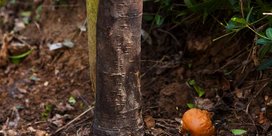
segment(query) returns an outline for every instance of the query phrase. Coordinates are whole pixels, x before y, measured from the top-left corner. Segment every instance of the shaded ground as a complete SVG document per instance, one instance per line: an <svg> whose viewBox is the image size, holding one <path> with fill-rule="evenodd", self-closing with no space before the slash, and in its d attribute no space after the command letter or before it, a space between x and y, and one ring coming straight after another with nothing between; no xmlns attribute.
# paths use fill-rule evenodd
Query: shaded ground
<svg viewBox="0 0 272 136"><path fill-rule="evenodd" d="M24 41L30 45L35 50L27 58L17 65L10 63L2 68L0 73L0 104L1 108L0 113L0 120L2 128L8 130L13 130L21 135L27 135L34 134L40 130L40 133L53 133L59 128L80 114L91 106L93 101L93 94L90 90L89 86L90 82L88 68L88 57L86 32L81 32L78 27L83 25L86 17L84 1L76 2L76 1L61 5L51 3L50 1L46 1L43 5L40 21L29 25L24 29L15 34L14 37L23 37ZM31 10L32 2L27 3L18 3L15 5L10 5L5 9L1 13L7 16L7 21L2 25L2 30L1 35L10 31L14 28L13 24L15 19L21 19L20 14L25 11ZM71 39L75 45L72 49L64 48L50 51L47 44L62 42L66 39ZM75 124L69 131L74 134L79 130ZM75 104L69 103L69 98L77 100ZM86 124L91 121L80 122L81 125ZM14 123L14 127L9 125Z"/></svg>
<svg viewBox="0 0 272 136"><path fill-rule="evenodd" d="M165 136L179 135L180 119L183 113L188 109L187 104L191 103L200 108L208 110L213 113L213 119L218 135L226 136L231 135L230 130L235 128L248 130L247 135L272 135L271 124L272 105L271 80L271 68L264 72L257 71L254 63L257 57L254 52L256 48L251 44L255 36L246 36L234 39L224 38L212 43L211 39L215 38L217 33L204 26L199 26L193 30L189 24L169 31L158 29L152 30L152 45L145 41L142 46L142 78L143 110L146 127L146 135ZM86 17L84 1L70 1L64 4L47 1L43 3L43 7L39 21L34 21L37 14L37 9L41 3L21 3L11 4L0 10L1 24L0 37L17 27L21 28L16 21L23 20L22 11L32 11L31 18L33 22L13 35L15 40L28 45L35 50L19 64L8 63L0 69L0 125L2 129L1 133L7 133L16 135L33 135L42 136L46 134L57 135L90 135L90 130L92 113L90 108L93 102L93 94L90 90L90 82L88 68L87 36L84 30L84 22ZM48 44L62 42L66 39L71 40L75 46L71 48L64 47L53 51L49 50ZM205 90L204 96L199 97L194 88L187 84L188 80L194 80L199 87ZM144 30L148 30L148 25L144 23ZM200 33L196 30L208 31ZM9 49L10 54L13 49Z"/></svg>

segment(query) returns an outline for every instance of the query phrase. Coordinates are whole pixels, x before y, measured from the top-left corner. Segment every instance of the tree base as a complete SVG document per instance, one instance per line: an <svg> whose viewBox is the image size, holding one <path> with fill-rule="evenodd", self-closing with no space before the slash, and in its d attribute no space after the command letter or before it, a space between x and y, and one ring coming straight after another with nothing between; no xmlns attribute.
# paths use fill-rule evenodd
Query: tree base
<svg viewBox="0 0 272 136"><path fill-rule="evenodd" d="M128 130L124 128L118 129L112 129L106 128L102 128L94 124L93 127L93 136L143 136L144 134L144 126L141 127L134 130Z"/></svg>

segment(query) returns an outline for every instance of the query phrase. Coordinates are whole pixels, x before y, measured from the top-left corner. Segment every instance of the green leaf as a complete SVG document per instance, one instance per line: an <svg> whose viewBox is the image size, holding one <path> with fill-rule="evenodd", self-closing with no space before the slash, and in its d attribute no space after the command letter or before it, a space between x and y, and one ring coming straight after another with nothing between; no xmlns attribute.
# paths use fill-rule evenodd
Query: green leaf
<svg viewBox="0 0 272 136"><path fill-rule="evenodd" d="M194 88L200 98L201 97L205 94L205 89L200 87L201 86L195 85Z"/></svg>
<svg viewBox="0 0 272 136"><path fill-rule="evenodd" d="M253 7L251 7L249 13L247 15L246 20L248 23L253 9Z"/></svg>
<svg viewBox="0 0 272 136"><path fill-rule="evenodd" d="M196 81L194 80L190 80L188 81L187 81L189 85L193 86L196 85Z"/></svg>
<svg viewBox="0 0 272 136"><path fill-rule="evenodd" d="M231 20L230 20L225 27L227 31L237 31L237 30L245 28L245 26Z"/></svg>
<svg viewBox="0 0 272 136"><path fill-rule="evenodd" d="M11 5L12 4L16 4L16 1L18 0L10 0Z"/></svg>
<svg viewBox="0 0 272 136"><path fill-rule="evenodd" d="M169 6L171 4L171 0L162 0L162 4L165 6Z"/></svg>
<svg viewBox="0 0 272 136"><path fill-rule="evenodd" d="M272 28L270 27L266 29L266 36L270 39L272 40Z"/></svg>
<svg viewBox="0 0 272 136"><path fill-rule="evenodd" d="M195 104L191 103L187 103L187 107L191 109L191 108L195 108L197 106Z"/></svg>
<svg viewBox="0 0 272 136"><path fill-rule="evenodd" d="M8 58L13 59L19 59L25 57L30 54L33 50L32 49L22 54L14 56L11 56Z"/></svg>
<svg viewBox="0 0 272 136"><path fill-rule="evenodd" d="M229 21L225 27L227 30L228 31L232 31L232 30L237 28L237 27L233 21Z"/></svg>
<svg viewBox="0 0 272 136"><path fill-rule="evenodd" d="M179 14L175 16L178 17L184 16L188 14L186 11L181 11L178 13Z"/></svg>
<svg viewBox="0 0 272 136"><path fill-rule="evenodd" d="M45 105L45 111L47 112L51 112L53 108L53 105L49 104Z"/></svg>
<svg viewBox="0 0 272 136"><path fill-rule="evenodd" d="M229 2L233 7L237 2L237 0L229 0Z"/></svg>
<svg viewBox="0 0 272 136"><path fill-rule="evenodd" d="M39 21L38 20L40 19L43 7L42 3L39 7L38 5L38 7L35 12L36 12L35 20Z"/></svg>
<svg viewBox="0 0 272 136"><path fill-rule="evenodd" d="M24 23L25 24L29 24L30 22L30 18L29 17L26 17L22 18L22 19Z"/></svg>
<svg viewBox="0 0 272 136"><path fill-rule="evenodd" d="M272 57L271 59L264 62L256 69L259 71L264 70L270 67L271 65L272 67Z"/></svg>
<svg viewBox="0 0 272 136"><path fill-rule="evenodd" d="M206 6L205 3L198 3L194 0L184 0L184 4L186 5L188 9L192 10L194 12L198 12L203 10L203 8L204 10Z"/></svg>
<svg viewBox="0 0 272 136"><path fill-rule="evenodd" d="M23 11L25 12L21 12L20 15L24 17L30 17L31 15L31 11Z"/></svg>
<svg viewBox="0 0 272 136"><path fill-rule="evenodd" d="M195 1L191 0L184 0L185 5L189 8L190 8L194 7L195 3L194 5Z"/></svg>
<svg viewBox="0 0 272 136"><path fill-rule="evenodd" d="M232 16L231 21L238 23L238 24L247 25L248 23L244 18L234 17L233 18Z"/></svg>
<svg viewBox="0 0 272 136"><path fill-rule="evenodd" d="M189 69L193 68L192 67L192 63L189 63L188 66Z"/></svg>
<svg viewBox="0 0 272 136"><path fill-rule="evenodd" d="M238 17L232 17L229 21L226 26L225 26L228 31L238 31L242 29L247 27L249 23L246 21L246 19Z"/></svg>
<svg viewBox="0 0 272 136"><path fill-rule="evenodd" d="M72 105L76 104L76 99L72 96L70 96L68 102L70 102L68 103Z"/></svg>
<svg viewBox="0 0 272 136"><path fill-rule="evenodd" d="M32 49L22 54L14 56L9 56L9 58L10 58L12 63L17 64L18 64L27 56L32 53L33 50Z"/></svg>
<svg viewBox="0 0 272 136"><path fill-rule="evenodd" d="M164 20L164 18L162 16L158 15L155 16L155 21L157 26L161 26L163 24Z"/></svg>
<svg viewBox="0 0 272 136"><path fill-rule="evenodd" d="M264 58L267 53L271 51L272 47L271 45L263 45L259 51L259 58L262 59Z"/></svg>
<svg viewBox="0 0 272 136"><path fill-rule="evenodd" d="M258 45L267 45L272 43L272 41L262 38L261 38L257 40L256 43Z"/></svg>
<svg viewBox="0 0 272 136"><path fill-rule="evenodd" d="M232 134L235 135L241 135L246 133L248 131L241 129L231 129Z"/></svg>
<svg viewBox="0 0 272 136"><path fill-rule="evenodd" d="M205 89L197 85L195 80L188 80L187 83L194 88L200 98L201 97L205 94Z"/></svg>
<svg viewBox="0 0 272 136"><path fill-rule="evenodd" d="M45 105L45 109L44 110L41 114L41 115L43 119L47 119L52 111L53 110L53 106L54 105L49 104Z"/></svg>

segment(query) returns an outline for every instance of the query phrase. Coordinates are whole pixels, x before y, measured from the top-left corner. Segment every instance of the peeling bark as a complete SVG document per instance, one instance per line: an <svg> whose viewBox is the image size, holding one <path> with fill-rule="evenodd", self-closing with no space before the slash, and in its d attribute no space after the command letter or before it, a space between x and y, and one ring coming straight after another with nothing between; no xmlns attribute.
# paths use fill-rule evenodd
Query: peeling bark
<svg viewBox="0 0 272 136"><path fill-rule="evenodd" d="M143 125L141 109L140 76L140 59L141 43L140 36L142 16L142 0L100 0L99 2L97 26L97 81L96 85L97 87L95 113L93 131L94 135L99 136L109 135L112 136L118 135L119 136L138 136L143 135Z"/></svg>

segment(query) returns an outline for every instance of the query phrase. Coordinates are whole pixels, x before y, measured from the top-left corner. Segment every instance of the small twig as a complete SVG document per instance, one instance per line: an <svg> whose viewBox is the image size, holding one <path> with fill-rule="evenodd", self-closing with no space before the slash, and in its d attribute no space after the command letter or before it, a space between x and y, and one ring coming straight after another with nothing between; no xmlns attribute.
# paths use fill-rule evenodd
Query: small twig
<svg viewBox="0 0 272 136"><path fill-rule="evenodd" d="M33 123L29 123L25 126L32 126L40 124L47 123L46 121L37 121Z"/></svg>
<svg viewBox="0 0 272 136"><path fill-rule="evenodd" d="M0 130L0 134L3 134L3 136L7 136L7 134L4 130Z"/></svg>
<svg viewBox="0 0 272 136"><path fill-rule="evenodd" d="M173 34L167 31L160 29L158 29L158 30L167 34L171 36L176 42L179 46L181 46L180 42L178 40Z"/></svg>
<svg viewBox="0 0 272 136"><path fill-rule="evenodd" d="M26 45L28 48L33 49L29 43L28 43L24 40L23 39L23 38L16 37L14 34L13 37L14 38L20 42Z"/></svg>
<svg viewBox="0 0 272 136"><path fill-rule="evenodd" d="M243 4L243 0L240 0L240 8L242 16L244 19L244 15L243 6L244 8Z"/></svg>
<svg viewBox="0 0 272 136"><path fill-rule="evenodd" d="M252 99L250 99L249 103L247 105L246 110L246 114L248 114L249 108L252 101L256 99L253 98L256 98L261 92L269 83L271 81L269 81L265 83L258 91Z"/></svg>
<svg viewBox="0 0 272 136"><path fill-rule="evenodd" d="M20 116L17 108L15 107L13 107L13 111L15 115L15 118L13 122L14 122L13 126L14 125L13 127L17 128L18 124L20 120Z"/></svg>
<svg viewBox="0 0 272 136"><path fill-rule="evenodd" d="M164 59L165 61L166 56L163 56L159 61L155 61L155 64L151 66L148 70L144 71L146 72L142 74L141 73L140 78L143 78L147 73L148 72L154 68L160 64L158 63L162 63L163 61Z"/></svg>
<svg viewBox="0 0 272 136"><path fill-rule="evenodd" d="M156 125L165 129L169 132L174 131L179 132L179 127L178 127L180 123L177 123L176 120L165 119L161 119L157 118L159 119L155 119L156 123Z"/></svg>
<svg viewBox="0 0 272 136"><path fill-rule="evenodd" d="M34 22L35 25L40 33L41 33L41 29L39 23L38 22Z"/></svg>
<svg viewBox="0 0 272 136"><path fill-rule="evenodd" d="M255 127L257 135L256 133L256 136L258 136L258 132L259 133L257 128L256 125L255 121L254 120L250 114L247 114L249 118L252 122L254 127Z"/></svg>
<svg viewBox="0 0 272 136"><path fill-rule="evenodd" d="M268 16L272 15L272 13L263 13L263 15L270 15Z"/></svg>
<svg viewBox="0 0 272 136"><path fill-rule="evenodd" d="M73 123L79 119L83 116L90 111L94 109L94 106L89 107L86 111L85 111L69 122L65 125L61 127L55 131L55 134L62 130L66 128Z"/></svg>
<svg viewBox="0 0 272 136"><path fill-rule="evenodd" d="M251 46L250 51L247 58L247 61L251 60L249 59L253 60L255 66L257 64L258 62L258 61L256 57L256 54L254 57L254 53L256 53L256 48L257 50L256 46L256 42L258 39L258 35L254 35L256 36L254 37L252 47ZM261 26L256 29L256 32L258 32L264 28L267 24L268 23L265 24ZM244 65L241 72L242 74L244 72L247 66L248 65Z"/></svg>
<svg viewBox="0 0 272 136"><path fill-rule="evenodd" d="M79 128L76 133L76 136L80 136L80 132L82 129L83 128Z"/></svg>
<svg viewBox="0 0 272 136"><path fill-rule="evenodd" d="M83 32L87 31L83 29L86 29L87 25L86 27L87 23L87 18L85 18L84 22L82 24L78 25L77 29L75 30L76 32L74 34L71 39L75 41L77 41L77 38L81 36Z"/></svg>

